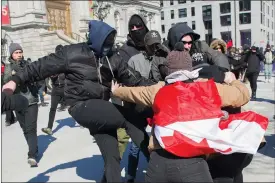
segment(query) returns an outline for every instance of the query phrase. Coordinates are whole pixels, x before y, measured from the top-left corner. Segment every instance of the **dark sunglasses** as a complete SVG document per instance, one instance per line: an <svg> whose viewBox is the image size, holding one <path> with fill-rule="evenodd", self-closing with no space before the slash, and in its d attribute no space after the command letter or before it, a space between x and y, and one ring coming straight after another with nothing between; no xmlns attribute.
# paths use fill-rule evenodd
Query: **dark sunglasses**
<svg viewBox="0 0 275 183"><path fill-rule="evenodd" d="M193 41L188 41L190 42L186 41L182 41L183 44L186 45L184 44L192 45L193 43Z"/></svg>

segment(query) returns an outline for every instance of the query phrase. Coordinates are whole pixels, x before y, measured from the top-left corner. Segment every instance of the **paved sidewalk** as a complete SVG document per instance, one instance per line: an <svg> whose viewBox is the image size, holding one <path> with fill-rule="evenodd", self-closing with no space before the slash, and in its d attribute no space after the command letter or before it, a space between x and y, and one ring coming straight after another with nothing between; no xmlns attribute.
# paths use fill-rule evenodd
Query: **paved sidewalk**
<svg viewBox="0 0 275 183"><path fill-rule="evenodd" d="M40 129L47 126L48 115L50 107L39 107L38 128L39 150L42 157L37 168L30 168L27 163L27 146L21 129L18 123L8 127L4 126L5 115L2 115L2 182L66 182L99 182L103 173L103 161L97 146L93 141L93 138L89 135L89 131L85 129L81 129L70 116L67 111L63 112L56 112L56 118L57 122L54 123L54 132L53 136L48 136L42 133ZM255 155L252 163L244 170L244 180L247 182L275 182L274 174L275 168L275 140L274 121L271 117L275 114L274 87L274 76L272 83L263 83L264 78L260 75L258 85L258 91L257 96L260 100L249 102L245 107L246 110L253 110L270 118L270 122L266 137L268 144L262 151ZM141 158L139 168L137 175L139 182L144 180L144 174L143 172L146 168L145 158ZM121 167L125 167L128 158L124 156ZM125 177L125 168L122 172L122 177Z"/></svg>

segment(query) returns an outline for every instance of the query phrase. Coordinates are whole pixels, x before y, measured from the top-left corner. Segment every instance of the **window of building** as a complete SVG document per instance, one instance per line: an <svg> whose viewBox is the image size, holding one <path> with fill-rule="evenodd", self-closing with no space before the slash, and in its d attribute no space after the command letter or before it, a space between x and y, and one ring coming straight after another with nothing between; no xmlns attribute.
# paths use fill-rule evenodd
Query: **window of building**
<svg viewBox="0 0 275 183"><path fill-rule="evenodd" d="M174 19L174 10L171 10L170 14L171 12L171 19Z"/></svg>
<svg viewBox="0 0 275 183"><path fill-rule="evenodd" d="M260 7L262 13L263 11L263 4L262 0L260 2Z"/></svg>
<svg viewBox="0 0 275 183"><path fill-rule="evenodd" d="M195 16L195 7L191 7L191 15L194 16Z"/></svg>
<svg viewBox="0 0 275 183"><path fill-rule="evenodd" d="M267 19L267 25L269 28L269 19Z"/></svg>
<svg viewBox="0 0 275 183"><path fill-rule="evenodd" d="M160 7L163 7L163 0L160 0Z"/></svg>
<svg viewBox="0 0 275 183"><path fill-rule="evenodd" d="M196 29L196 25L195 21L192 21L192 29L195 30Z"/></svg>
<svg viewBox="0 0 275 183"><path fill-rule="evenodd" d="M230 26L231 24L231 15L223 15L225 16L220 16L221 27L222 26Z"/></svg>
<svg viewBox="0 0 275 183"><path fill-rule="evenodd" d="M170 0L170 5L174 5L174 1L172 0Z"/></svg>
<svg viewBox="0 0 275 183"><path fill-rule="evenodd" d="M227 3L221 3L220 6L220 12L221 14L230 13L231 11L231 3L229 2Z"/></svg>
<svg viewBox="0 0 275 183"><path fill-rule="evenodd" d="M265 13L265 3L263 1L262 9L263 7L262 12Z"/></svg>
<svg viewBox="0 0 275 183"><path fill-rule="evenodd" d="M163 33L165 33L165 25L161 25L162 34Z"/></svg>
<svg viewBox="0 0 275 183"><path fill-rule="evenodd" d="M265 16L262 12L261 14L261 22L264 26L265 24Z"/></svg>
<svg viewBox="0 0 275 183"><path fill-rule="evenodd" d="M204 21L204 25L206 30L212 29L212 20L207 20L209 21Z"/></svg>
<svg viewBox="0 0 275 183"><path fill-rule="evenodd" d="M186 0L178 0L178 4L182 4L186 3Z"/></svg>
<svg viewBox="0 0 275 183"><path fill-rule="evenodd" d="M246 45L244 44L251 45L251 30L250 29L248 30L242 30L240 31L241 45Z"/></svg>
<svg viewBox="0 0 275 183"><path fill-rule="evenodd" d="M212 10L211 5L204 5L206 6L202 6L203 17L211 17L212 15Z"/></svg>
<svg viewBox="0 0 275 183"><path fill-rule="evenodd" d="M161 11L161 20L164 20L164 11Z"/></svg>
<svg viewBox="0 0 275 183"><path fill-rule="evenodd" d="M267 6L267 13L269 16L269 6Z"/></svg>
<svg viewBox="0 0 275 183"><path fill-rule="evenodd" d="M268 43L270 40L270 35L268 31L267 33L267 37Z"/></svg>
<svg viewBox="0 0 275 183"><path fill-rule="evenodd" d="M239 15L239 20L240 24L250 24L251 22L251 13L242 13L240 14Z"/></svg>
<svg viewBox="0 0 275 183"><path fill-rule="evenodd" d="M213 38L212 34L211 33L209 34L205 34L205 40L208 45L210 45Z"/></svg>
<svg viewBox="0 0 275 183"><path fill-rule="evenodd" d="M191 2L194 2L196 0L191 0Z"/></svg>
<svg viewBox="0 0 275 183"><path fill-rule="evenodd" d="M187 9L185 8L180 9L178 10L178 14L179 18L182 18L187 17Z"/></svg>
<svg viewBox="0 0 275 183"><path fill-rule="evenodd" d="M270 16L274 17L274 11L272 9L272 15Z"/></svg>
<svg viewBox="0 0 275 183"><path fill-rule="evenodd" d="M239 11L251 11L251 0L240 0L239 3Z"/></svg>
<svg viewBox="0 0 275 183"><path fill-rule="evenodd" d="M221 39L225 41L226 42L230 41L231 37L231 31L226 31L228 32L221 32Z"/></svg>

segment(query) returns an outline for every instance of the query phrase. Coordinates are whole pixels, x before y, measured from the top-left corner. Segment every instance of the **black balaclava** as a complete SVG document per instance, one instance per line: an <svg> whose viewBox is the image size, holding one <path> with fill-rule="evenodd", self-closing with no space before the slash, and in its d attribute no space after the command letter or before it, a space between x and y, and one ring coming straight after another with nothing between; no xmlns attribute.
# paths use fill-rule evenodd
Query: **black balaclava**
<svg viewBox="0 0 275 183"><path fill-rule="evenodd" d="M129 32L130 36L134 42L136 46L142 48L140 47L145 47L144 42L144 38L148 30L145 24L140 16L136 15L133 15L129 21ZM143 27L142 28L138 30L132 31L131 30L133 26L139 27Z"/></svg>

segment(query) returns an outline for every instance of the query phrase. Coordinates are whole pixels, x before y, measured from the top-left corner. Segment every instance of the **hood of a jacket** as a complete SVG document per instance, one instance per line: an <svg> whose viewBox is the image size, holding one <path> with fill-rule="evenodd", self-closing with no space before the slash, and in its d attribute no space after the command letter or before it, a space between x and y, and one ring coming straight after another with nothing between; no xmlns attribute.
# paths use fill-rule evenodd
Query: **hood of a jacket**
<svg viewBox="0 0 275 183"><path fill-rule="evenodd" d="M137 14L133 14L130 18L128 22L128 32L130 32L131 31L130 26L130 21L132 17L137 16L141 19L144 25L147 32L149 31L148 27L147 26L147 20L141 15Z"/></svg>
<svg viewBox="0 0 275 183"><path fill-rule="evenodd" d="M225 42L223 40L219 39L216 39L212 41L210 45L210 48L215 49L219 44L221 46L224 52L226 52L227 48L227 46Z"/></svg>
<svg viewBox="0 0 275 183"><path fill-rule="evenodd" d="M167 38L169 42L168 45L170 50L174 50L174 48L175 44L181 40L184 35L191 35L193 37L193 41L198 41L196 40L200 39L200 35L194 32L186 23L181 22L174 25L174 26L170 28L168 34Z"/></svg>
<svg viewBox="0 0 275 183"><path fill-rule="evenodd" d="M112 33L116 34L116 30L107 24L101 21L93 20L89 22L89 35L88 44L90 48L94 51L96 56L102 56L102 50L104 42L108 36L109 35Z"/></svg>
<svg viewBox="0 0 275 183"><path fill-rule="evenodd" d="M200 68L192 71L185 70L181 70L174 72L169 75L165 77L165 81L169 84L174 83L178 81L186 81L190 79L195 79L199 77L199 71L202 69Z"/></svg>

